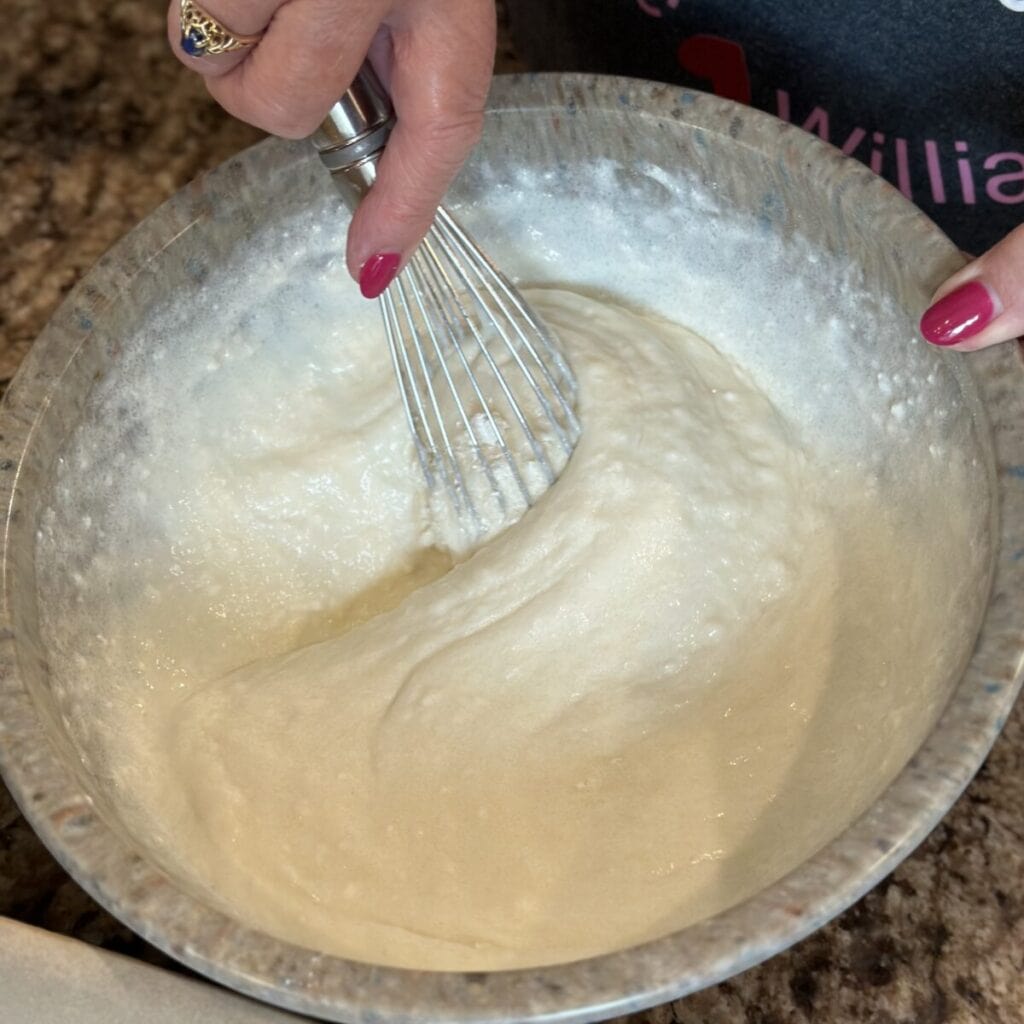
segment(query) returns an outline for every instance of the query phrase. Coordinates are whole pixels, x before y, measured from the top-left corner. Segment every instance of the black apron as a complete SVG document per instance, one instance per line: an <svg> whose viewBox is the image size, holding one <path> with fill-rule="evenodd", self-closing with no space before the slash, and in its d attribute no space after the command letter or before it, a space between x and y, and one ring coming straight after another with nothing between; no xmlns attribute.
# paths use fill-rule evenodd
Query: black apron
<svg viewBox="0 0 1024 1024"><path fill-rule="evenodd" d="M978 255L1024 219L1024 0L508 0L513 39L519 53L532 69L595 71L678 83L749 103L819 135L884 176L937 222L961 248Z"/></svg>

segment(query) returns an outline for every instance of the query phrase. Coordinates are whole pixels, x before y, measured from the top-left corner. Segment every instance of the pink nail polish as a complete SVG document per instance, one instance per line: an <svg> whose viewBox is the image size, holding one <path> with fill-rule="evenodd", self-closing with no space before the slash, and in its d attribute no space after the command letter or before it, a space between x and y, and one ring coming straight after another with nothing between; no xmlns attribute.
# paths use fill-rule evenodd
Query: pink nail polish
<svg viewBox="0 0 1024 1024"><path fill-rule="evenodd" d="M980 333L992 320L996 312L996 307L989 289L978 280L966 283L936 302L923 314L920 324L920 332L926 340L938 346L950 346L969 339Z"/></svg>
<svg viewBox="0 0 1024 1024"><path fill-rule="evenodd" d="M359 285L362 295L368 299L373 299L381 295L396 276L401 259L400 254L394 253L379 253L370 257L361 268L359 278Z"/></svg>

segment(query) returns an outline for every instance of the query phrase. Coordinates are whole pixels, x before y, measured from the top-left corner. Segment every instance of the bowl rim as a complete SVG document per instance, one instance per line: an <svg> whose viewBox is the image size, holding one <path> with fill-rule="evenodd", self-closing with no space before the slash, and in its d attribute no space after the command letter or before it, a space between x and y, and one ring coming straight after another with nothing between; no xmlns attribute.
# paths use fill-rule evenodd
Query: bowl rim
<svg viewBox="0 0 1024 1024"><path fill-rule="evenodd" d="M994 426L998 466L997 485L1004 512L993 593L973 659L930 736L868 811L802 865L740 904L661 939L586 960L546 967L485 973L414 971L343 960L281 942L207 907L137 853L98 815L54 749L20 673L17 640L11 615L10 527L19 511L21 463L60 376L92 334L92 312L126 289L150 257L209 212L206 194L229 185L231 169L261 161L280 168L305 157L301 148L271 139L250 148L177 193L111 249L70 293L24 360L0 409L0 498L6 510L3 539L3 606L0 615L0 771L24 815L61 865L93 898L151 943L214 981L288 1010L353 1023L446 1020L477 1024L502 1021L588 1021L637 1011L724 980L797 942L856 901L898 865L929 833L967 785L989 752L1021 687L1024 646L1008 594L1024 590L1024 540L1024 363L1015 344L970 358ZM689 89L638 80L582 74L530 74L498 77L492 90L489 112L554 108L571 115L580 107L622 108L731 137L764 153L835 164L882 217L898 211L909 253L925 252L937 272L952 270L961 259L952 243L893 187L821 140L760 111Z"/></svg>

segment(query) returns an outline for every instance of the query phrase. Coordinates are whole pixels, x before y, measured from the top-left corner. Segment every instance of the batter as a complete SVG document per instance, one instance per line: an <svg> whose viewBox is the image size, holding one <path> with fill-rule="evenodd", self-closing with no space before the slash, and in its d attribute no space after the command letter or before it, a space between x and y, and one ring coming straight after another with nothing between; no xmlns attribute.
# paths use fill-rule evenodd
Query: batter
<svg viewBox="0 0 1024 1024"><path fill-rule="evenodd" d="M579 379L583 436L559 483L517 524L475 551L456 553L435 528L377 330L349 331L338 372L294 359L295 388L259 417L219 399L218 387L246 395L246 359L269 341L245 321L190 380L174 381L190 401L173 417L155 401L139 422L176 425L137 443L101 493L120 518L147 524L127 545L99 529L99 553L59 571L104 612L87 633L53 625L50 645L69 665L97 650L115 669L72 728L89 768L107 779L117 813L174 875L238 918L297 944L369 962L430 969L499 969L575 959L653 938L732 904L780 876L832 836L876 795L930 723L919 665L926 639L940 634L950 611L925 596L956 591L883 509L867 479L831 474L825 486L799 434L731 361L682 326L567 291L545 290L528 296L561 338ZM44 555L75 529L60 497L39 542ZM64 464L80 469L96 446L86 431ZM840 493L843 515L828 505Z"/></svg>

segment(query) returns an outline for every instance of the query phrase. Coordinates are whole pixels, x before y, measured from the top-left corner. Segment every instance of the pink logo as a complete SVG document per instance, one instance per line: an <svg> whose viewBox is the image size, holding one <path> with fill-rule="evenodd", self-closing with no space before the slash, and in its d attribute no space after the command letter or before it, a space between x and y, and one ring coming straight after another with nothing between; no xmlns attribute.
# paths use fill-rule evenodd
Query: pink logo
<svg viewBox="0 0 1024 1024"><path fill-rule="evenodd" d="M967 140L940 141L935 139L910 140L876 131L870 133L861 126L852 127L843 142L842 133L835 132L828 110L819 105L813 108L801 125L804 130L838 146L845 155L859 157L877 174L887 174L908 199L915 199L911 170L915 163L927 172L927 188L918 187L934 204L959 203L969 206L975 205L983 195L996 204L1011 205L1024 204L1024 152L1004 151L984 155L971 153ZM790 93L785 89L776 89L777 115L781 120L800 123L798 118L792 116ZM868 153L861 152L865 141L868 145ZM989 172L985 178L980 172Z"/></svg>
<svg viewBox="0 0 1024 1024"><path fill-rule="evenodd" d="M660 18L663 16L663 7L673 10L678 8L680 0L637 0L637 5L641 11L651 17Z"/></svg>
<svg viewBox="0 0 1024 1024"><path fill-rule="evenodd" d="M708 80L714 93L719 96L746 104L751 103L751 83L743 47L734 41L710 34L699 34L684 38L677 49L677 59L680 66L691 75Z"/></svg>

